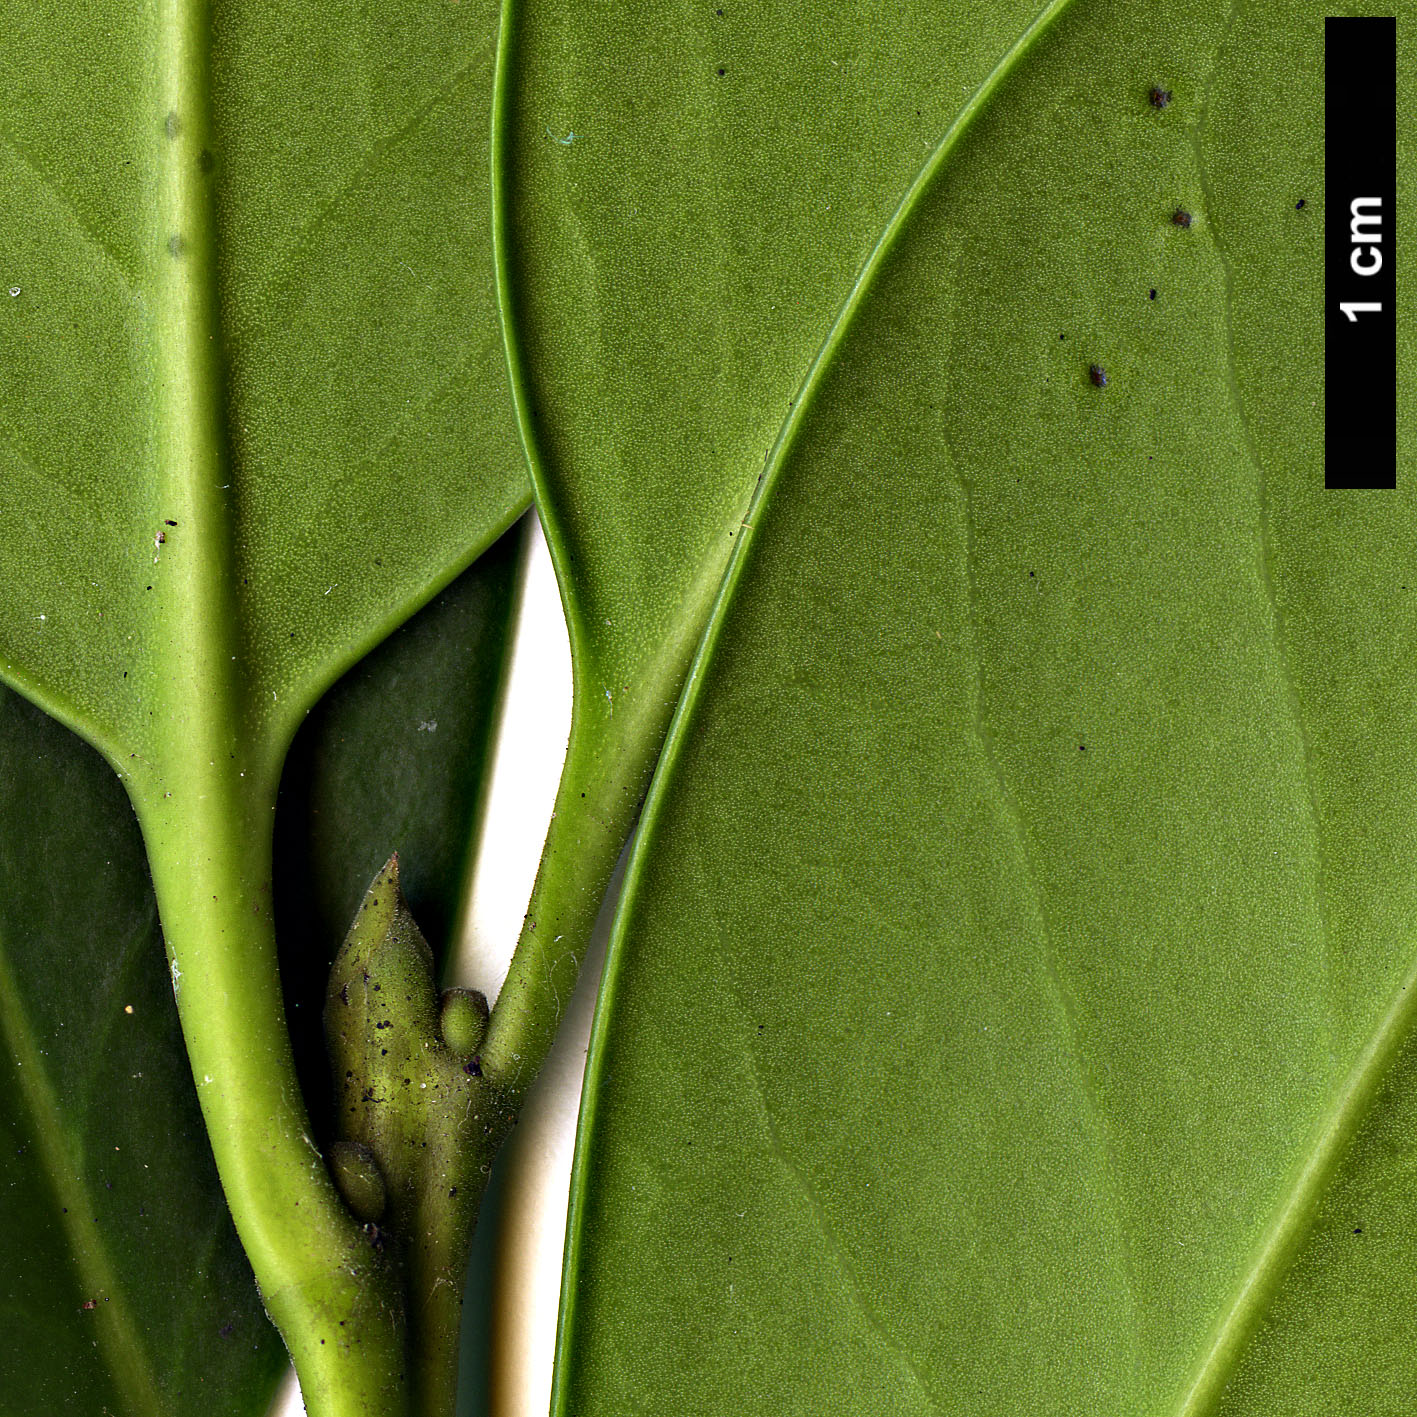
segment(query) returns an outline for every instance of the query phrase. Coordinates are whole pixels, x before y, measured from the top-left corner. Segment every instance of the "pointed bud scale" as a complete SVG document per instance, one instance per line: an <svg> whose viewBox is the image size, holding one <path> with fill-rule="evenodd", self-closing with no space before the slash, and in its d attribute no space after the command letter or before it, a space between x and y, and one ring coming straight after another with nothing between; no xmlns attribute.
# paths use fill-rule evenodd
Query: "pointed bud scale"
<svg viewBox="0 0 1417 1417"><path fill-rule="evenodd" d="M377 1216L377 1242L386 1262L399 1266L411 1305L427 1305L430 1296L460 1295L477 1207L493 1155L513 1120L510 1110L497 1104L495 1084L485 1077L476 1054L489 1020L486 999L471 990L454 989L438 996L432 954L399 887L399 861L393 856L371 883L331 971L324 1010L327 1050L335 1087L337 1140L327 1151L335 1182L351 1211L369 1225Z"/></svg>

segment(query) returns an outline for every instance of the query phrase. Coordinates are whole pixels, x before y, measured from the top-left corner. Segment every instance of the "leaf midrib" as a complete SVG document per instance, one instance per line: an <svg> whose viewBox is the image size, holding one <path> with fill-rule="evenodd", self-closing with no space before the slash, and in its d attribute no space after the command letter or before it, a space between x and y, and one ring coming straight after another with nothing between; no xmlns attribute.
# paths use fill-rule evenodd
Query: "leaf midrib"
<svg viewBox="0 0 1417 1417"><path fill-rule="evenodd" d="M1200 1417L1215 1410L1246 1346L1312 1226L1320 1202L1417 1018L1417 963L1415 959L1316 1129L1312 1148L1270 1224L1177 1409L1175 1417Z"/></svg>
<svg viewBox="0 0 1417 1417"><path fill-rule="evenodd" d="M213 150L210 11L204 0L164 0L158 18L158 121L163 129L155 225L147 235L154 248L154 349L161 373L155 411L156 495L174 509L157 514L182 524L163 533L152 576L158 596L153 613L164 618L169 654L158 686L167 710L158 717L156 752L160 767L186 786L227 775L242 704L236 673L238 606L233 540L233 503L225 421L224 342L217 290L217 233L213 183L202 170L201 153ZM210 786L196 800L219 796Z"/></svg>

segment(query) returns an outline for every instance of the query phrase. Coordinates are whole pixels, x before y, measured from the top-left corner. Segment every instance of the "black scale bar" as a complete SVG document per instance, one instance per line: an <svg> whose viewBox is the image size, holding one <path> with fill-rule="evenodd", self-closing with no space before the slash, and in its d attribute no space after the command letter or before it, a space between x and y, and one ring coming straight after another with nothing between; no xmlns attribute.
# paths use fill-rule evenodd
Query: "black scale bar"
<svg viewBox="0 0 1417 1417"><path fill-rule="evenodd" d="M1325 22L1325 331L1326 488L1393 489L1396 485L1396 18L1327 18Z"/></svg>

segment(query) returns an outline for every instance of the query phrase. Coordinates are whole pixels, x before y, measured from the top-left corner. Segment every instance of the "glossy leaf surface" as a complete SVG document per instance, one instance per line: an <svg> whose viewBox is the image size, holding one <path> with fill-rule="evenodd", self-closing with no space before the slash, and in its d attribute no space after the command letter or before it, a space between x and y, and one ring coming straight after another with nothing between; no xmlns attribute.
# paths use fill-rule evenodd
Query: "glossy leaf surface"
<svg viewBox="0 0 1417 1417"><path fill-rule="evenodd" d="M181 1036L138 828L119 782L94 751L9 690L0 689L0 1198L6 1257L0 1287L0 1388L6 1413L16 1417L119 1412L137 1417L203 1417L214 1410L253 1415L264 1412L287 1360L283 1345L265 1317L217 1180Z"/></svg>
<svg viewBox="0 0 1417 1417"><path fill-rule="evenodd" d="M592 1052L573 1192L556 1413L927 1413L1267 1417L1398 1410L1417 1378L1410 1324L1417 1229L1413 1014L1416 1004L1417 523L1412 316L1401 327L1398 493L1323 491L1322 277L1323 193L1322 6L1156 2L1072 4L943 143L783 434L650 799L614 941ZM1410 135L1417 57L1404 36L1399 112ZM1411 241L1412 150L1403 145L1399 241Z"/></svg>

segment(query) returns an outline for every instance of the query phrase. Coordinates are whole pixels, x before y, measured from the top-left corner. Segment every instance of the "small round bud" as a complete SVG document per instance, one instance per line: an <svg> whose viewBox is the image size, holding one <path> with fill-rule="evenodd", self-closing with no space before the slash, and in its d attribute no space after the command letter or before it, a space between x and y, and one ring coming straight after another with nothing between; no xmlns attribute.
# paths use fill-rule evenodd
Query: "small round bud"
<svg viewBox="0 0 1417 1417"><path fill-rule="evenodd" d="M359 1220L366 1222L376 1221L383 1213L387 1199L385 1182L375 1157L368 1147L359 1143L341 1140L331 1144L329 1155L329 1164L337 1187L350 1209Z"/></svg>
<svg viewBox="0 0 1417 1417"><path fill-rule="evenodd" d="M440 1013L440 1026L444 1042L455 1054L464 1055L473 1053L481 1044L486 1031L489 1015L489 1007L485 996L478 991L451 987L442 994Z"/></svg>

